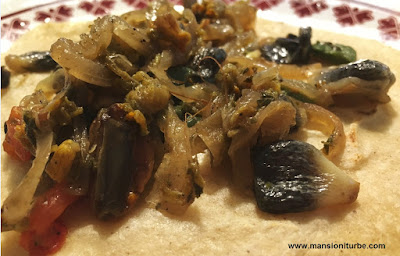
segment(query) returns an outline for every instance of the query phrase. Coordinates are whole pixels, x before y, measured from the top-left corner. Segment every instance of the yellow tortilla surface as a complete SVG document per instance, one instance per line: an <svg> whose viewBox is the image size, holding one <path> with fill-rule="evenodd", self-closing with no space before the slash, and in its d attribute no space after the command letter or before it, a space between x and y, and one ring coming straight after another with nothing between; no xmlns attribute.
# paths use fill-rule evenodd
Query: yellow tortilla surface
<svg viewBox="0 0 400 256"><path fill-rule="evenodd" d="M207 183L203 195L192 204L183 216L166 216L155 210L147 207L144 200L124 218L111 222L102 222L95 219L90 211L85 211L87 202L83 201L66 211L63 217L69 229L66 245L55 255L314 255L400 255L400 148L400 52L374 41L314 30L312 40L331 41L351 45L357 50L358 58L369 58L378 60L388 65L399 79L389 92L392 102L378 106L377 112L371 115L363 115L341 109L336 112L344 122L347 139L346 151L338 165L347 173L361 184L359 196L356 202L350 205L296 214L273 215L259 211L256 206L255 200L233 191L229 182L224 175L209 172L204 175ZM87 24L45 24L21 37L13 46L9 53L23 53L28 51L49 49L52 42L62 36L77 40L79 34L87 30ZM44 77L43 73L31 75L16 75L12 77L10 88L2 91L1 102L1 123L7 120L11 106L17 105L23 96L32 92L37 82ZM2 150L1 161L1 201L3 201L20 180L29 167L27 164L21 164L9 158ZM384 244L386 249L288 249L290 243L338 243ZM299 29L282 24L259 20L257 24L257 30L260 36L283 36L289 32L296 33ZM18 245L19 234L15 232L5 232L1 236L2 255L28 255Z"/></svg>

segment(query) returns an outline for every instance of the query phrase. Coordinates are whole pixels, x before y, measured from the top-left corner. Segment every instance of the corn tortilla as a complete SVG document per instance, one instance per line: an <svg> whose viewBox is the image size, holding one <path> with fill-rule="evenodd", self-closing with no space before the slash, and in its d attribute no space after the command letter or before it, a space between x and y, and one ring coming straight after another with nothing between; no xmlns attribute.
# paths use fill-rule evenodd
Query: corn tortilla
<svg viewBox="0 0 400 256"><path fill-rule="evenodd" d="M69 230L66 243L56 255L270 255L397 255L400 251L400 190L398 184L400 180L400 160L398 156L400 141L400 88L400 52L376 41L347 36L324 31L313 30L313 40L329 41L353 46L357 50L358 58L368 58L378 60L388 65L398 79L389 92L391 103L378 106L377 112L369 116L345 110L334 110L343 121L347 138L346 152L338 164L344 171L361 184L358 200L353 204L303 213L275 215L261 212L257 208L254 198L241 195L233 190L224 172L218 173L209 172L205 174L206 185L203 195L195 201L182 216L165 215L147 206L144 199L123 218L113 222L102 222L96 219L90 211L86 211L88 202L83 200L64 213L63 218ZM87 30L88 24L56 23L58 24L44 24L25 34L12 47L8 53L23 53L34 50L47 50L58 37L66 37L77 40L79 34ZM10 88L2 90L1 103L1 120L2 124L7 120L12 106L17 105L23 96L32 92L37 82L44 78L44 74L22 74L12 76ZM1 148L1 198L2 202L21 179L29 166L10 159ZM288 249L289 243L350 243L385 244L385 249ZM289 32L297 34L298 29L284 24L258 19L257 24L258 36L284 36ZM27 254L18 244L19 234L15 232L4 232L1 241L1 254L10 256Z"/></svg>

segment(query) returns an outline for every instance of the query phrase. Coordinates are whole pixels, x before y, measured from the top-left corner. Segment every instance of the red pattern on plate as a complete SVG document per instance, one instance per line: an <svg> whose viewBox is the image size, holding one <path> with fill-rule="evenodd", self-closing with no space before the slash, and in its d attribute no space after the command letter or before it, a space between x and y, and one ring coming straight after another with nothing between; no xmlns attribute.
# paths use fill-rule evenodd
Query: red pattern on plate
<svg viewBox="0 0 400 256"><path fill-rule="evenodd" d="M255 6L259 9L262 10L270 9L271 8L278 5L284 1L282 0L253 0L252 3Z"/></svg>
<svg viewBox="0 0 400 256"><path fill-rule="evenodd" d="M278 13L283 12L288 7L292 8L295 14L300 17L308 17L328 9L330 12L325 12L321 15L330 19L336 19L337 23L343 26L355 26L364 27L363 23L367 23L368 29L372 29L368 21L373 21L373 26L380 32L382 41L394 40L400 42L400 26L398 12L379 7L379 5L363 4L363 0L357 1L348 1L353 3L332 6L337 1L331 0L250 0L251 4L261 10L267 10L279 5L284 6L276 9ZM96 16L101 16L110 13L116 3L119 8L125 8L122 6L126 4L126 8L139 9L145 8L151 0L121 0L119 4L117 0L86 0L78 1L55 2L36 6L2 16L2 29L1 38L10 42L14 41L22 34L38 23L52 21L65 21L81 15ZM183 0L170 0L171 3L182 5ZM228 4L237 0L223 0ZM366 8L361 8L362 5Z"/></svg>
<svg viewBox="0 0 400 256"><path fill-rule="evenodd" d="M378 20L378 24L379 24L378 28L382 33L383 37L387 40L395 40L400 38L400 25L398 21L395 17L391 16L390 16L387 18Z"/></svg>
<svg viewBox="0 0 400 256"><path fill-rule="evenodd" d="M7 39L11 41L14 41L20 36L27 30L28 30L28 26L30 23L29 21L20 19L21 18L14 18L16 19L12 19L10 23L3 23L1 27L1 38L3 38Z"/></svg>
<svg viewBox="0 0 400 256"><path fill-rule="evenodd" d="M56 21L65 21L72 17L73 13L73 9L68 7L64 5L62 5L54 9L48 9L50 10L46 12L44 11L40 11L36 12L36 16L34 20L43 22Z"/></svg>
<svg viewBox="0 0 400 256"><path fill-rule="evenodd" d="M176 5L183 5L183 0L170 0L168 1Z"/></svg>
<svg viewBox="0 0 400 256"><path fill-rule="evenodd" d="M303 0L293 0L289 2L291 6L294 10L296 14L300 17L310 16L314 14L314 13L318 13L328 8L328 5L323 1L317 1L307 0L309 1Z"/></svg>
<svg viewBox="0 0 400 256"><path fill-rule="evenodd" d="M123 0L123 2L124 2L130 6L131 6L138 9L142 9L146 7L147 7L148 1L146 0Z"/></svg>
<svg viewBox="0 0 400 256"><path fill-rule="evenodd" d="M111 0L95 1L97 0L89 2L90 1L84 1L79 4L79 8L80 8L94 15L99 16L106 15L113 7L115 3L115 1Z"/></svg>
<svg viewBox="0 0 400 256"><path fill-rule="evenodd" d="M357 8L352 8L348 5L344 4L345 5L338 6L332 9L336 18L337 22L344 26L348 25L352 26L356 24L361 24L367 21L370 21L374 19L373 14L372 16L372 11L368 10L360 10Z"/></svg>

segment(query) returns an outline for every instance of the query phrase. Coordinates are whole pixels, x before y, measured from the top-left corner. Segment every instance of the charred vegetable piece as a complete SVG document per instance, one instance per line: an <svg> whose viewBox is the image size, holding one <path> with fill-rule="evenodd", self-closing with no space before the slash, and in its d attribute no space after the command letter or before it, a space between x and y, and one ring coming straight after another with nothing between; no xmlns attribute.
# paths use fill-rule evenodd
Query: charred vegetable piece
<svg viewBox="0 0 400 256"><path fill-rule="evenodd" d="M278 63L283 63L287 64L290 63L290 54L287 49L281 46L277 45L265 45L260 49L262 53L262 57L263 57L268 60L271 61Z"/></svg>
<svg viewBox="0 0 400 256"><path fill-rule="evenodd" d="M198 114L199 110L195 105L196 104L192 104L180 101L180 100L175 98L177 104L174 107L175 112L181 121L182 121L186 122L188 127L190 127L194 126L197 122L201 120L201 116Z"/></svg>
<svg viewBox="0 0 400 256"><path fill-rule="evenodd" d="M202 47L197 53L194 57L193 62L192 60L191 66L203 80L211 83L215 82L215 76L218 72L220 68L222 62L226 59L227 55L225 51L222 49L214 47L215 48L206 48Z"/></svg>
<svg viewBox="0 0 400 256"><path fill-rule="evenodd" d="M37 127L35 123L35 119L33 116L31 111L25 111L23 117L23 119L25 123L25 133L30 142L32 146L35 145L36 145L36 132L38 131Z"/></svg>
<svg viewBox="0 0 400 256"><path fill-rule="evenodd" d="M355 62L342 66L322 73L321 79L327 83L335 82L345 78L354 77L367 81L383 81L394 82L394 76L391 72L388 66L378 61L372 60L363 60Z"/></svg>
<svg viewBox="0 0 400 256"><path fill-rule="evenodd" d="M359 183L355 181L347 175L326 158L320 151L313 146L307 143L298 141L281 141L255 150L253 156L254 174L254 188L258 207L263 211L273 213L280 213L299 212L313 210L320 207L351 203L356 200L359 189Z"/></svg>
<svg viewBox="0 0 400 256"><path fill-rule="evenodd" d="M6 56L5 60L8 67L12 70L16 72L43 72L50 71L56 68L57 64L52 58L49 51L35 51L31 52L21 55L10 55Z"/></svg>
<svg viewBox="0 0 400 256"><path fill-rule="evenodd" d="M91 177L91 173L93 165L93 159L90 157L82 158L82 152L79 153L76 156L69 172L65 179L65 183L68 184L69 189L73 192L70 192L77 195L84 195L88 194Z"/></svg>
<svg viewBox="0 0 400 256"><path fill-rule="evenodd" d="M317 79L319 83L333 95L344 94L351 94L362 95L374 101L385 103L389 101L390 99L387 93L389 89L396 79L394 74L391 71L389 67L379 61L371 60L363 60L347 64L334 69L329 69L321 73L321 74Z"/></svg>
<svg viewBox="0 0 400 256"><path fill-rule="evenodd" d="M285 38L280 38L276 39L274 43L265 45L260 48L263 57L270 61L283 64L301 64L306 63L309 61L311 49L311 27L305 28L300 28L299 32L299 36L294 35L290 34Z"/></svg>
<svg viewBox="0 0 400 256"><path fill-rule="evenodd" d="M94 132L101 134L101 141L97 141L97 147L100 148L97 154L97 176L94 189L94 206L96 214L99 218L104 220L120 216L126 211L128 204L127 199L132 186L132 182L135 166L135 161L133 157L133 150L135 143L135 138L139 130L122 120L118 120L110 117L107 113L101 113L99 118L101 121L100 130Z"/></svg>
<svg viewBox="0 0 400 256"><path fill-rule="evenodd" d="M76 155L73 162L69 172L65 180L63 183L67 184L72 193L78 195L86 195L88 192L91 178L92 178L91 174L93 165L93 156L89 152L89 134L87 126L88 121L83 116L79 116L74 118L72 123L73 129L73 141L79 145L79 151Z"/></svg>
<svg viewBox="0 0 400 256"><path fill-rule="evenodd" d="M225 106L222 114L224 126L228 128L227 134L228 138L231 138L231 142L227 152L232 164L232 172L233 182L242 188L246 191L250 192L253 186L253 172L251 160L251 149L256 144L263 145L286 138L291 128L295 125L296 117L296 110L290 102L278 99L271 102L266 106L259 108L258 104L259 100L263 100L262 92L249 90L242 90L242 96L232 104Z"/></svg>
<svg viewBox="0 0 400 256"><path fill-rule="evenodd" d="M1 66L1 88L3 89L8 87L10 82L10 72L5 68L7 67Z"/></svg>
<svg viewBox="0 0 400 256"><path fill-rule="evenodd" d="M183 121L185 117L185 113L187 112L186 106L188 105L182 103L181 104L174 106L175 110L175 112L182 121Z"/></svg>
<svg viewBox="0 0 400 256"><path fill-rule="evenodd" d="M201 118L200 116L189 116L186 121L188 127L192 127L193 126L202 119Z"/></svg>
<svg viewBox="0 0 400 256"><path fill-rule="evenodd" d="M173 79L179 81L183 82L188 80L194 73L195 72L191 69L187 67L183 66L173 66L175 67L170 67L167 71L167 75Z"/></svg>
<svg viewBox="0 0 400 256"><path fill-rule="evenodd" d="M272 102L278 99L279 96L277 92L271 89L267 90L266 90L261 93L261 97L258 101L257 99L257 104L258 108L260 108L264 106L267 106Z"/></svg>
<svg viewBox="0 0 400 256"><path fill-rule="evenodd" d="M185 86L190 86L194 84L195 83L201 82L201 79L194 70L188 67L184 66L173 66L175 67L171 67L166 71L168 76L172 79L177 81L180 84L185 84Z"/></svg>
<svg viewBox="0 0 400 256"><path fill-rule="evenodd" d="M102 219L118 216L125 211L127 204L126 200L129 195L132 162L131 164L132 151L134 140L131 132L131 128L113 119L110 119L104 123L103 141L99 158L96 187L95 206L98 216Z"/></svg>
<svg viewBox="0 0 400 256"><path fill-rule="evenodd" d="M135 145L133 149L133 154L135 157L135 166L132 189L130 193L128 198L128 202L129 206L133 206L136 202L145 189L146 185L152 176L155 163L156 150L155 146L156 140L153 136L149 135L147 136L137 136L136 139Z"/></svg>
<svg viewBox="0 0 400 256"><path fill-rule="evenodd" d="M316 41L318 42L312 45L313 56L321 60L321 61L330 63L335 64L343 64L356 61L356 52L352 47L340 44L333 44L329 42L322 42Z"/></svg>
<svg viewBox="0 0 400 256"><path fill-rule="evenodd" d="M206 57L211 57L213 58L220 63L224 61L227 55L225 51L223 49L214 47L212 48L201 48L197 53L194 58L192 62L192 66L200 66Z"/></svg>

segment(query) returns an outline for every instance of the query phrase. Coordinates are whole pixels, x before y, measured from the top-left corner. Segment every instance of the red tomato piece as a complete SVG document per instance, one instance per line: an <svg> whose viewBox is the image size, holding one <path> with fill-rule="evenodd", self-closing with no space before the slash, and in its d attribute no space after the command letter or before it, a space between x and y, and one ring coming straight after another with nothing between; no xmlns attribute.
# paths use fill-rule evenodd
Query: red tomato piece
<svg viewBox="0 0 400 256"><path fill-rule="evenodd" d="M25 123L23 120L23 111L22 107L14 106L11 111L9 118L6 122L7 127L7 131L5 139L3 143L3 147L5 151L12 157L18 160L24 161L25 162L31 160L32 155L28 148L24 144L21 140L27 140L25 133Z"/></svg>
<svg viewBox="0 0 400 256"><path fill-rule="evenodd" d="M61 183L56 185L37 199L31 211L29 218L29 225L28 230L22 232L20 242L21 246L29 252L31 256L38 255L46 255L51 254L57 251L61 248L65 241L67 233L67 229L58 219L60 215L64 212L67 207L77 200L79 196L68 193Z"/></svg>
<svg viewBox="0 0 400 256"><path fill-rule="evenodd" d="M29 220L30 222L29 229L34 230L38 233L46 232L54 221L63 213L66 208L76 200L77 200L79 196L73 195L67 192L64 187L60 184L56 184L56 185L37 199L33 208L30 214Z"/></svg>
<svg viewBox="0 0 400 256"><path fill-rule="evenodd" d="M68 231L65 225L58 220L50 224L52 225L43 233L39 234L34 231L29 230L22 232L20 239L20 244L24 249L28 251L30 256L43 256L53 254L58 251L62 247L65 242Z"/></svg>

